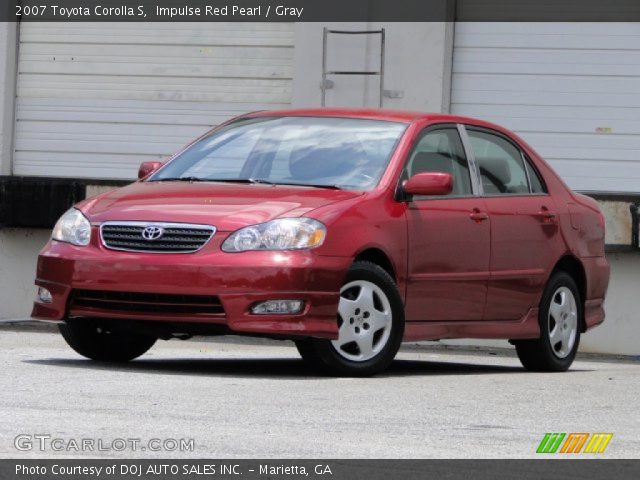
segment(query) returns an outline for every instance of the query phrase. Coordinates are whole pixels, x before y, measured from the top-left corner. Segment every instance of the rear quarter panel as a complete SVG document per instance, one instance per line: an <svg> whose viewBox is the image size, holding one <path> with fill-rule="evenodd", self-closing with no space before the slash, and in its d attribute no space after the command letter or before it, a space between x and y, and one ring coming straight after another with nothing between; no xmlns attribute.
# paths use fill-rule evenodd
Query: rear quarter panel
<svg viewBox="0 0 640 480"><path fill-rule="evenodd" d="M584 195L578 194L574 194L572 200L567 205L571 221L571 226L574 233L574 237L571 243L572 250L580 257L600 257L605 255L605 227L604 218L597 202L593 199Z"/></svg>

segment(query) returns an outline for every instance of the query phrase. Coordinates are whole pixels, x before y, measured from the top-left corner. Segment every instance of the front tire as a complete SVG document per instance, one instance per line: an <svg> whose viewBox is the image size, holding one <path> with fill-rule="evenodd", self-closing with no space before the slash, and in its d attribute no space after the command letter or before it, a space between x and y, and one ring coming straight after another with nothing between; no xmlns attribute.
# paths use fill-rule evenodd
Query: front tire
<svg viewBox="0 0 640 480"><path fill-rule="evenodd" d="M521 363L527 370L543 372L555 372L568 370L575 358L578 349L580 338L580 326L583 313L582 300L577 286L573 278L564 271L559 271L553 274L546 287L540 303L539 312L539 319L541 335L538 340L516 341L516 350Z"/></svg>
<svg viewBox="0 0 640 480"><path fill-rule="evenodd" d="M341 289L337 317L339 336L337 340L307 339L295 342L299 352L307 363L314 367L319 367L337 375L352 376L369 376L380 372L387 368L394 358L401 344L404 333L404 307L398 290L391 276L379 266L370 262L360 261L353 264Z"/></svg>
<svg viewBox="0 0 640 480"><path fill-rule="evenodd" d="M71 348L81 355L92 360L108 362L126 362L134 359L145 353L153 346L157 339L154 337L121 331L113 331L101 326L90 320L60 324L59 329L64 339Z"/></svg>

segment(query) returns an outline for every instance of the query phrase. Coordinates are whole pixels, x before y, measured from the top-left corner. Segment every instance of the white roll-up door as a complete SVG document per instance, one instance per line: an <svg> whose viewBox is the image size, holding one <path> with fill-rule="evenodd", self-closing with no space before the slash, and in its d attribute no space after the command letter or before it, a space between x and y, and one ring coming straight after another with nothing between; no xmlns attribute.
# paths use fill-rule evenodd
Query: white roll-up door
<svg viewBox="0 0 640 480"><path fill-rule="evenodd" d="M455 33L451 109L453 113L481 118L501 124L517 132L551 163L572 188L577 190L603 192L640 192L640 23L456 23Z"/></svg>
<svg viewBox="0 0 640 480"><path fill-rule="evenodd" d="M291 101L293 50L293 25L272 23L61 23L25 23L20 26L20 37L17 91L14 174L19 175L112 179L130 179L135 177L139 162L167 157L191 139L224 120L247 111L288 107Z"/></svg>

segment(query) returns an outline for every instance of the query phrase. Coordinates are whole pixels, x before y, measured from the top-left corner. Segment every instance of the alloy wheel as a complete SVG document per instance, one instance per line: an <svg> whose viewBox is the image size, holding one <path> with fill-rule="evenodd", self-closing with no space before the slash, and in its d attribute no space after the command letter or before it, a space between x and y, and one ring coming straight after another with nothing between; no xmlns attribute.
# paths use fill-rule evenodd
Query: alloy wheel
<svg viewBox="0 0 640 480"><path fill-rule="evenodd" d="M566 358L571 352L575 343L577 333L578 321L578 312L576 300L571 290L564 285L556 290L552 297L549 309L548 328L548 333L550 344L555 355L559 358Z"/></svg>
<svg viewBox="0 0 640 480"><path fill-rule="evenodd" d="M345 359L357 362L364 362L376 356L386 345L390 337L393 316L390 302L383 290L373 283L365 280L356 280L346 284L341 288L338 312L339 338L331 342L334 348Z"/></svg>

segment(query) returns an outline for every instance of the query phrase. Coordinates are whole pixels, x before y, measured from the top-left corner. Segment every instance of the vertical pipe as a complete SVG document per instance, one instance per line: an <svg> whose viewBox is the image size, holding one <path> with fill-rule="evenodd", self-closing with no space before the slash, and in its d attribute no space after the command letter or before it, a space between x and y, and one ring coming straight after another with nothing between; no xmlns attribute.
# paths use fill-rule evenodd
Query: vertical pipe
<svg viewBox="0 0 640 480"><path fill-rule="evenodd" d="M381 46L380 69L380 75L379 80L380 78L379 107L381 108L383 107L384 85L385 56L385 30L383 27L380 32L381 36Z"/></svg>
<svg viewBox="0 0 640 480"><path fill-rule="evenodd" d="M323 27L323 39L322 70L321 93L321 106L325 108L326 98L327 63L327 39L328 31L327 27Z"/></svg>
<svg viewBox="0 0 640 480"><path fill-rule="evenodd" d="M632 230L631 234L632 238L631 240L632 246L637 248L640 247L639 235L640 223L640 204L637 202L630 204L630 210L632 221Z"/></svg>

